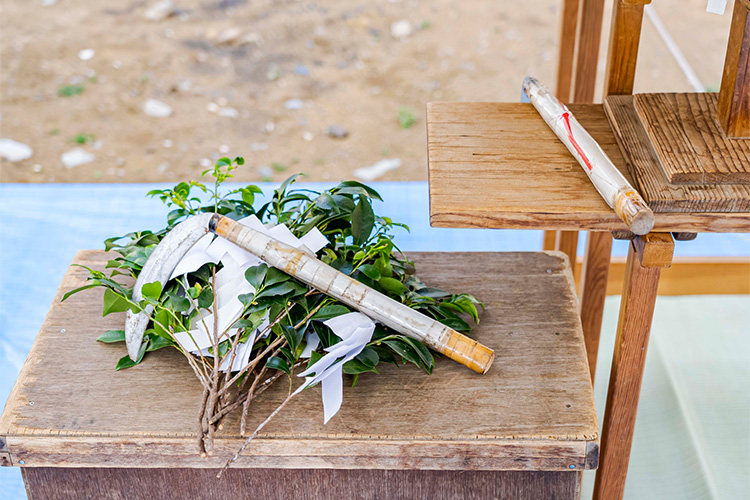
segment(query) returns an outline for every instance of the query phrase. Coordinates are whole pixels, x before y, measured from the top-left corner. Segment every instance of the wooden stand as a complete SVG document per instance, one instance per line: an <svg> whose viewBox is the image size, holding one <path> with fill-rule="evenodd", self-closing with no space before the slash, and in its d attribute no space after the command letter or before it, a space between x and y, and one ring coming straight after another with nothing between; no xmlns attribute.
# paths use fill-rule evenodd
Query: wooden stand
<svg viewBox="0 0 750 500"><path fill-rule="evenodd" d="M214 473L242 445L237 414L231 415L217 437L215 454L202 460L197 453L195 422L201 388L181 354L169 348L152 354L138 367L115 373L114 366L125 346L94 342L103 331L123 327L123 314L101 317L101 293L93 289L59 303L62 294L85 283L86 271L70 267L0 419L0 457L5 465L21 466L32 498L224 498L243 490L261 498L562 498L577 499L582 470L597 468L599 434L570 267L562 253L529 253L412 253L420 277L433 286L472 293L487 305L473 337L495 349L497 361L487 375L479 375L445 358L437 359L433 376L409 366L382 366L380 375L363 374L354 389L345 381L343 408L327 425L323 425L319 388L309 389L296 398L259 434L225 477L217 481ZM287 384L280 382L257 398L247 426L254 429L286 396ZM83 251L74 262L102 270L108 258L103 251Z"/></svg>
<svg viewBox="0 0 750 500"><path fill-rule="evenodd" d="M591 373L595 368L611 241L609 232L626 230L625 226L606 205L576 161L529 104L493 103L433 103L428 106L428 155L430 176L431 222L433 226L597 231L590 241L584 266L586 275L582 284L581 311ZM634 242L624 276L624 296L618 330L618 351L615 355L602 436L601 470L598 475L595 499L622 499L650 325L661 267L667 267L671 261L672 233L725 232L750 232L750 211L702 211L691 208L697 206L721 206L723 200L710 195L728 186L685 186L676 187L685 198L684 206L665 198L655 211L655 232ZM631 183L643 188L644 177L629 172L628 165L647 165L642 159L652 146L632 147L622 139L628 137L644 137L645 131L633 129L638 134L625 134L623 122L615 119L615 133L604 120L604 107L595 104L568 106ZM606 106L626 99L632 103L632 96L612 96L607 98ZM743 208L750 198L738 197L733 210ZM662 168L655 164L648 164L648 168ZM733 186L740 191L748 186Z"/></svg>

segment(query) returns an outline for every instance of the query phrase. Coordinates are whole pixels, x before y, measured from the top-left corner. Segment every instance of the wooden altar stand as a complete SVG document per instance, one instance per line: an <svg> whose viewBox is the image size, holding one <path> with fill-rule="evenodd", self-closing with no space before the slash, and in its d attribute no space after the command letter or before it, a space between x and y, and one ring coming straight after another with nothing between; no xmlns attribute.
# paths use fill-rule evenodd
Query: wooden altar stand
<svg viewBox="0 0 750 500"><path fill-rule="evenodd" d="M196 426L201 387L181 354L171 348L152 353L141 365L115 373L114 366L124 352L123 344L104 344L94 341L102 332L123 327L124 313L101 317L102 294L99 289L79 293L60 304L62 294L85 283L87 272L78 266L69 268L0 419L0 464L21 467L31 500L70 498L148 498L161 499L253 497L267 499L311 498L332 499L578 498L582 470L597 468L599 435L572 275L565 256L558 252L523 253L411 253L421 278L432 286L474 294L487 305L473 336L496 350L493 369L481 376L446 358L437 359L432 376L409 366L384 366L379 374L362 374L356 387L345 387L343 409L325 426L319 388L307 389L272 420L220 480L214 476L242 443L237 415L233 413L217 436L215 453L203 460L198 454ZM281 381L258 397L247 427L254 428L286 397L287 385ZM103 251L81 251L73 261L103 271L108 256Z"/></svg>

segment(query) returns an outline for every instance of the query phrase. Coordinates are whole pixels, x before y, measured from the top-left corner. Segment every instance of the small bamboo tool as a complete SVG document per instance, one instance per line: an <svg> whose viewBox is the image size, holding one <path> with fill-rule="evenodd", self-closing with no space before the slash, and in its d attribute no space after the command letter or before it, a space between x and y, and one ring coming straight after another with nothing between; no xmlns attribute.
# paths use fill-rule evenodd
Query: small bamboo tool
<svg viewBox="0 0 750 500"><path fill-rule="evenodd" d="M654 214L645 201L619 171L599 145L576 119L566 106L557 99L544 85L534 78L527 76L524 81L523 88L529 99L544 120L579 163L597 190L607 203L636 235L645 235L654 227Z"/></svg>
<svg viewBox="0 0 750 500"><path fill-rule="evenodd" d="M133 301L141 300L141 289L144 284L156 281L163 283L168 279L177 264L194 243L208 231L224 238L262 259L268 264L333 297L387 326L416 340L479 373L487 373L494 359L493 350L403 304L392 299L327 265L311 255L226 217L216 214L203 214L190 218L174 227L152 253L140 274L133 291ZM137 358L151 309L136 314L129 311L126 326L126 338L130 355Z"/></svg>

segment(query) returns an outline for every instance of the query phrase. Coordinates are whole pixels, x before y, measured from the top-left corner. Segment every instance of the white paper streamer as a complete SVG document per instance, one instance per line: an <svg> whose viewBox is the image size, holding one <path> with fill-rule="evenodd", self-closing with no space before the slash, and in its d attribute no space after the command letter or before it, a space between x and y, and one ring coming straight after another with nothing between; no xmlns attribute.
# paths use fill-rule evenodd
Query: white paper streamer
<svg viewBox="0 0 750 500"><path fill-rule="evenodd" d="M239 295L253 292L254 288L245 279L244 273L248 268L264 263L261 259L230 242L222 238L207 234L194 245L177 265L170 279L195 271L207 263L222 263L223 268L216 273L215 293L216 297L217 331L219 335L227 330L226 336L219 338L220 342L232 338L238 333L239 329L226 330L241 316L244 306L239 299ZM254 214L238 221L241 223L277 239L296 248L315 253L329 242L318 229L314 228L299 239L284 225L265 227ZM213 344L214 314L202 309L201 316L194 321L189 332L175 332L176 341L186 350L192 353L212 357L208 350ZM239 344L230 370L235 371L239 370L248 362L256 336L269 325L267 316L262 325L251 334L246 343ZM219 368L224 372L230 369L229 364L231 355L227 355ZM316 341L311 350L318 346Z"/></svg>
<svg viewBox="0 0 750 500"><path fill-rule="evenodd" d="M327 353L312 366L298 375L307 379L295 392L295 394L320 381L324 410L324 424L337 413L341 406L343 398L343 365L360 354L363 349L372 338L376 324L370 317L358 312L352 312L328 320L324 322L342 341L325 349Z"/></svg>

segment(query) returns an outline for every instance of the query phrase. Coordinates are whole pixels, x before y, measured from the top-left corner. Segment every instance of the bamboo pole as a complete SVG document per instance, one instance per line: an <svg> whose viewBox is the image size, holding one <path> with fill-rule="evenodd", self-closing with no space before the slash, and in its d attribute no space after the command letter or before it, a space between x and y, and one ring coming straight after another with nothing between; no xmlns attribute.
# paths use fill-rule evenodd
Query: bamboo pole
<svg viewBox="0 0 750 500"><path fill-rule="evenodd" d="M564 104L552 95L546 87L532 77L526 77L523 87L530 100L545 121L577 160L601 196L634 233L640 235L647 234L654 225L654 215L646 203L614 165L598 144L580 124Z"/></svg>

